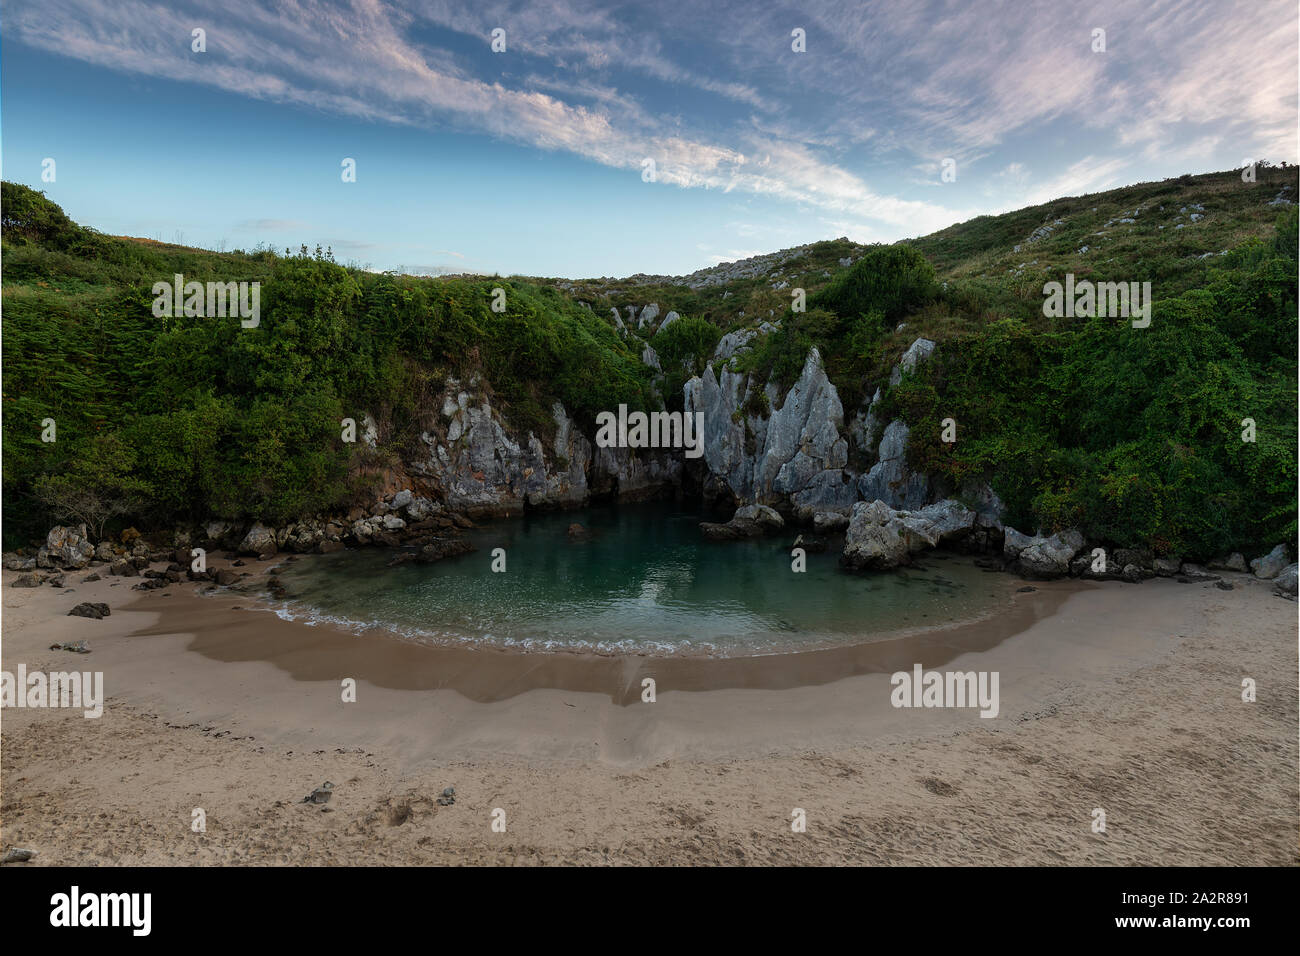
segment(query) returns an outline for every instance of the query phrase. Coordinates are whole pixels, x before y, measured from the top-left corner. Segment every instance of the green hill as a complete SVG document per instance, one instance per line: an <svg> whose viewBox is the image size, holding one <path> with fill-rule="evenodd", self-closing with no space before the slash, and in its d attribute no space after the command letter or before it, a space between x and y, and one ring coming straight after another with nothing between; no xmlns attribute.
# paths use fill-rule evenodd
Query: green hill
<svg viewBox="0 0 1300 956"><path fill-rule="evenodd" d="M769 321L780 325L737 362L786 389L812 345L818 345L848 413L881 387L884 412L912 426L909 461L954 488L975 475L990 480L1017 526L1080 527L1092 537L1193 554L1260 548L1296 537L1296 170L1263 167L1255 184L1231 172L1138 185L978 219L890 247L863 247L842 238L677 278L640 276L623 279L418 278L339 266L327 251L219 253L103 235L71 222L58 207L26 186L3 183L3 462L7 544L19 544L56 522L93 513L95 523L163 526L215 517L284 520L366 498L366 477L411 449L431 415L430 396L444 376L482 373L513 428L547 435L556 427L548 409L558 399L586 427L606 407L681 404L681 384L709 360L719 334ZM1068 273L1094 281L1150 281L1155 305L1151 327L1134 330L1124 318L1048 318L1043 315L1043 285ZM261 324L244 330L237 320L152 315L153 285L180 273L189 281L260 281ZM653 302L684 317L653 341L666 373L657 375L640 360L650 330L618 332L611 313ZM934 358L891 389L886 375L904 349L920 335L940 343ZM387 438L376 452L341 440L339 421L382 415ZM792 313L791 289L806 290L808 311ZM959 442L939 438L945 418L957 421ZM1255 420L1256 441L1240 440L1247 418ZM46 419L56 423L57 441L41 440ZM504 311L492 310L495 288L505 288Z"/></svg>

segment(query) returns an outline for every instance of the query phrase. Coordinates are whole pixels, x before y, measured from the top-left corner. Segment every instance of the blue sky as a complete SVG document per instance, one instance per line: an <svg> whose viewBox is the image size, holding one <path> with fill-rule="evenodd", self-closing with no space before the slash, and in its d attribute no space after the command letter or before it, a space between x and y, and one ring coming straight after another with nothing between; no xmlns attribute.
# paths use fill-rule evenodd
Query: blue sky
<svg viewBox="0 0 1300 956"><path fill-rule="evenodd" d="M1246 159L1297 160L1297 6L1294 0L1010 2L638 3L335 0L331 2L7 0L2 14L3 177L43 189L75 219L105 231L211 247L332 245L339 260L415 273L474 272L575 277L674 273L842 234L864 243L924 234L970 217L1142 180L1238 166ZM341 182L343 158L357 160L356 183ZM41 183L41 161L56 160L56 181ZM207 52L191 51L193 29L206 30ZM490 50L492 30L505 30L505 53ZM655 159L657 181L643 182L644 159ZM942 181L943 160L954 160L956 181ZM796 27L806 34L806 52L792 50ZM1094 51L1094 29L1105 29L1105 52Z"/></svg>

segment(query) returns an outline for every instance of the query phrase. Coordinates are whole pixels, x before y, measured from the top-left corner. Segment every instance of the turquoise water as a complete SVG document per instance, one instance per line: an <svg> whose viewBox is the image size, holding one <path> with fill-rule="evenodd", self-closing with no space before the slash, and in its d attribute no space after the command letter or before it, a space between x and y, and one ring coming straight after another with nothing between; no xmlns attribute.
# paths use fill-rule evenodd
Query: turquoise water
<svg viewBox="0 0 1300 956"><path fill-rule="evenodd" d="M704 541L697 527L702 515L670 504L654 503L539 515L495 522L468 534L479 550L429 565L410 563L386 568L393 553L383 548L348 551L294 561L280 573L290 599L272 604L281 616L337 624L360 631L378 627L419 641L481 643L512 648L647 653L703 653L729 656L759 654L857 642L898 629L932 626L981 616L1004 604L1009 590L1003 576L983 573L965 557L926 556L918 566L895 573L861 576L842 571L837 562L841 543L832 537L827 553L807 555L807 572L792 572L790 548L797 531L745 542ZM505 548L506 572L491 571L493 548ZM575 521L590 529L586 540L570 540L566 529Z"/></svg>

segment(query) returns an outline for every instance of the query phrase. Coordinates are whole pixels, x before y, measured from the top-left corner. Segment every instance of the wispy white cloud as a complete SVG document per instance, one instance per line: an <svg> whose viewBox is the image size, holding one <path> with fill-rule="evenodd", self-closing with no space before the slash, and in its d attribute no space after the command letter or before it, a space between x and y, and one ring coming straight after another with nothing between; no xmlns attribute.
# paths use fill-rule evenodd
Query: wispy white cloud
<svg viewBox="0 0 1300 956"><path fill-rule="evenodd" d="M403 5L379 0L285 0L273 9L252 0L226 0L219 6L128 0L10 0L5 11L6 39L126 73L204 84L240 95L384 123L468 130L634 172L653 157L660 184L779 199L827 225L850 225L853 238L920 234L968 217L1013 194L1025 202L1117 184L1134 163L1212 163L1231 142L1245 156L1296 159L1296 11L1294 0L1255 0L1245 8L1184 0L1102 0L1080 9L1049 0L896 3L831 0L813 5L702 4L689 0L613 8L596 0L425 0ZM969 192L937 190L939 161L955 158L960 183L984 182ZM1066 160L1016 154L1062 141ZM492 29L506 30L508 54L487 52ZM190 53L190 30L207 30L208 54ZM790 50L790 30L806 28L808 52ZM1091 30L1107 30L1107 52L1093 52Z"/></svg>

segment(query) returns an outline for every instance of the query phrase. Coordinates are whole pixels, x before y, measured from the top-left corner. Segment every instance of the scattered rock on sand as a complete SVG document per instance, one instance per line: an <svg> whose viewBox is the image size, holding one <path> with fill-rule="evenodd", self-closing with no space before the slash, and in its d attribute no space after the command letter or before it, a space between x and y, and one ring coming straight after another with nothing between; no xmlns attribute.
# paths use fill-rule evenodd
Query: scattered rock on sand
<svg viewBox="0 0 1300 956"><path fill-rule="evenodd" d="M3 855L0 855L0 865L14 863L27 862L37 855L35 851L28 849L12 847L12 846L4 851Z"/></svg>
<svg viewBox="0 0 1300 956"><path fill-rule="evenodd" d="M34 571L18 575L11 583L9 587L32 588L41 586L44 582L44 576L39 572Z"/></svg>
<svg viewBox="0 0 1300 956"><path fill-rule="evenodd" d="M82 602L75 606L68 612L68 616L78 616L96 619L101 619L111 615L109 604L98 602Z"/></svg>
<svg viewBox="0 0 1300 956"><path fill-rule="evenodd" d="M85 654L90 652L87 641L82 641L74 642L62 642L50 645L50 650L59 650Z"/></svg>
<svg viewBox="0 0 1300 956"><path fill-rule="evenodd" d="M439 806L449 806L455 803L455 792L454 787L446 787L436 801Z"/></svg>
<svg viewBox="0 0 1300 956"><path fill-rule="evenodd" d="M307 796L301 801L302 803L323 804L327 803L331 797L334 786L332 782L326 781L320 786L316 788Z"/></svg>

